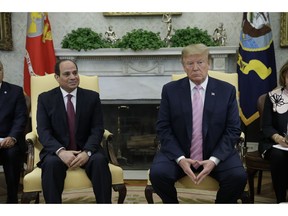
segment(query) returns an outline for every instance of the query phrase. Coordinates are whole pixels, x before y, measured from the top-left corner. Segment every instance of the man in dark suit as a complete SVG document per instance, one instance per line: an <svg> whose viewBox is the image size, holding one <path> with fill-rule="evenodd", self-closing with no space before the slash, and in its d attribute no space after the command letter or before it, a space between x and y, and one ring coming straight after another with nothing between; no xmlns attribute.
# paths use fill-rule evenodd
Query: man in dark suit
<svg viewBox="0 0 288 216"><path fill-rule="evenodd" d="M4 74L4 70L3 65L0 60L0 162L3 166L7 188L7 203L18 203L18 190L20 179L20 175L22 170L26 147L24 137L24 133L27 121L28 116L27 109L23 88L3 81Z"/></svg>
<svg viewBox="0 0 288 216"><path fill-rule="evenodd" d="M101 145L104 129L102 112L100 98L98 93L94 91L83 89L78 86L80 82L76 63L71 60L61 60L55 64L55 78L60 86L39 95L37 110L37 130L39 139L43 146L40 156L40 161L38 165L42 170L42 185L44 198L46 203L62 203L61 198L67 169L71 169L79 167L85 169L87 175L92 182L93 188L97 203L111 203L111 197L112 193L111 188L112 180L107 158ZM70 132L68 121L70 121L66 110L69 106L67 103L69 95L72 95L71 101L72 101L75 113L75 128ZM76 146L71 146L73 139Z"/></svg>
<svg viewBox="0 0 288 216"><path fill-rule="evenodd" d="M239 114L236 98L236 92L234 86L227 83L208 76L209 62L209 50L204 44L196 44L185 47L182 51L182 63L184 71L187 73L187 77L164 85L162 91L162 95L156 128L160 140L161 146L160 150L156 154L150 170L150 180L155 191L160 197L164 203L178 203L177 194L174 183L184 175L188 175L195 184L201 184L201 182L208 174L219 181L220 188L217 194L215 203L236 203L243 192L247 181L247 176L235 146L239 137L241 132ZM193 114L194 104L194 98L196 99L196 90L198 92L202 108L197 113ZM196 144L196 138L199 138L197 142L200 143L198 156L194 156L195 151L193 149ZM198 130L194 127L197 122L193 123L196 118L201 123L198 135L193 135ZM196 85L199 90L194 89Z"/></svg>

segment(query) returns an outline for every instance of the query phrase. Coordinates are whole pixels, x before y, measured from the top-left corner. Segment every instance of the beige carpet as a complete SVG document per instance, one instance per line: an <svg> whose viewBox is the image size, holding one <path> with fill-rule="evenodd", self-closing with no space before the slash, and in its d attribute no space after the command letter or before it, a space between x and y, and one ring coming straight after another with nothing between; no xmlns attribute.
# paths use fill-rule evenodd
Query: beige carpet
<svg viewBox="0 0 288 216"><path fill-rule="evenodd" d="M214 191L196 190L182 189L178 189L178 198L180 203L185 204L210 204L214 203L216 192ZM83 204L87 203L88 204L95 203L94 195L91 189L87 189L83 190L64 192L63 195L63 203L76 204L76 203ZM124 204L147 204L145 197L144 191L145 187L143 186L127 186L127 195ZM255 203L266 204L270 203L274 203L275 201L274 197L268 197L256 195L255 198ZM117 203L118 193L113 191L112 203ZM155 193L153 196L154 202L158 204L162 203L159 197ZM44 203L43 197L40 196L41 203ZM265 185L262 185L263 189L265 189Z"/></svg>
<svg viewBox="0 0 288 216"><path fill-rule="evenodd" d="M214 203L216 191L194 190L192 191L188 189L180 189L178 195L180 203L203 203L205 204ZM124 204L147 204L144 193L145 187L145 181L140 182L136 181L127 181L127 195ZM261 193L255 196L255 203L263 204L270 203L275 203L275 197L274 192L272 187L270 173L263 173L263 177ZM94 195L91 189L89 190L84 190L64 192L63 195L63 203L69 203L73 204L80 203L95 203ZM0 203L5 203L6 197L6 188L5 181L3 177L3 172L0 175ZM117 203L118 193L113 191L112 198L112 203ZM155 203L162 203L159 197L155 193L153 197ZM40 195L41 203L44 203L44 200L41 193ZM19 199L21 196L21 188L19 188ZM257 178L255 178L255 188L257 184ZM255 192L256 194L256 187Z"/></svg>
<svg viewBox="0 0 288 216"><path fill-rule="evenodd" d="M185 189L178 189L178 198L180 203L185 204L191 203L200 204L213 204L216 196L216 191L197 190ZM273 189L269 172L263 172L263 176L261 189L261 193L259 194L256 193L256 187L255 190L255 204L271 204L275 203L275 195ZM141 183L140 184L136 182L127 182L127 195L124 204L147 204L144 192L145 188L145 184ZM95 199L92 190L83 190L81 191L75 191L65 192L63 195L63 203L95 203ZM112 198L112 203L117 203L118 193L113 191ZM158 204L162 203L161 199L155 194L153 195L154 203ZM257 185L257 177L255 177L255 188Z"/></svg>

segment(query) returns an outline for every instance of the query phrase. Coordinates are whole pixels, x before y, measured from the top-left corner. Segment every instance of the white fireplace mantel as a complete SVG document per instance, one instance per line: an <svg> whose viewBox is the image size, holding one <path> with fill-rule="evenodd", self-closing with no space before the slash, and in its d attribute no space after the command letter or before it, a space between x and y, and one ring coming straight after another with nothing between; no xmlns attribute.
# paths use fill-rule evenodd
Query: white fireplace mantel
<svg viewBox="0 0 288 216"><path fill-rule="evenodd" d="M152 56L150 55L157 56L180 56L182 48L182 47L178 48L161 48L157 50L152 50L134 51L130 49L110 48L92 50L84 51L77 51L69 49L55 49L56 53L56 56L61 56L66 57L73 56L77 57L94 56L94 57L98 56ZM236 46L219 46L217 47L210 47L210 54L214 55L217 54L224 55L222 54L228 55L232 54L232 55L237 53L238 47Z"/></svg>
<svg viewBox="0 0 288 216"><path fill-rule="evenodd" d="M55 49L56 55L59 59L72 59L76 61L78 65L79 73L86 75L98 75L101 94L102 101L125 100L159 100L161 92L162 86L166 83L170 81L170 77L172 73L182 73L183 71L180 60L182 48L162 48L158 50L132 51L134 50L123 50L115 48L107 49L99 49L91 51L80 51L80 52L68 49ZM211 62L210 64L212 70L216 70L230 72L235 72L238 47L225 46L223 47L210 47Z"/></svg>

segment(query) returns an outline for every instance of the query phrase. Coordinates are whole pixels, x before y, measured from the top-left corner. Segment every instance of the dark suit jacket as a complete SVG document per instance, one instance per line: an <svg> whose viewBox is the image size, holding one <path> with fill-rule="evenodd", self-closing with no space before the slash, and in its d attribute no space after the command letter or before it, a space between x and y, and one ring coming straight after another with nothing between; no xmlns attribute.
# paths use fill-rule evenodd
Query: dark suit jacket
<svg viewBox="0 0 288 216"><path fill-rule="evenodd" d="M5 82L3 80L0 92L0 137L3 138L9 136L13 137L17 139L17 144L24 152L26 149L24 138L24 131L27 123L28 115L25 97L23 92L23 88L19 86Z"/></svg>
<svg viewBox="0 0 288 216"><path fill-rule="evenodd" d="M66 111L64 102L60 87L58 87L46 92L40 94L38 98L37 113L37 130L41 144L44 146L40 153L40 161L48 154L54 154L59 148L63 147L67 148L69 141L69 132ZM98 93L94 91L83 89L78 87L77 93L75 133L76 143L79 150L88 150L92 152L95 152L101 148L101 143L104 131L102 112L100 99Z"/></svg>
<svg viewBox="0 0 288 216"><path fill-rule="evenodd" d="M282 136L284 136L284 133L287 133L288 116L288 112L281 114L278 113L273 111L273 105L270 98L268 94L267 93L266 97L263 110L262 121L262 130L260 130L260 139L258 149L261 155L265 150L269 150L272 146L277 144L271 137L273 136L272 135L277 133L281 135Z"/></svg>
<svg viewBox="0 0 288 216"><path fill-rule="evenodd" d="M221 160L216 169L221 170L227 169L238 166L243 166L235 147L241 133L238 107L236 97L236 90L231 84L209 77L206 91L203 115L203 160L209 159L210 156L214 156ZM157 124L157 132L160 139L161 145L160 151L166 155L170 160L174 160L183 155L188 158L190 157L190 150L192 135L192 106L189 80L186 76L185 78L171 82L163 86L162 92L162 96Z"/></svg>

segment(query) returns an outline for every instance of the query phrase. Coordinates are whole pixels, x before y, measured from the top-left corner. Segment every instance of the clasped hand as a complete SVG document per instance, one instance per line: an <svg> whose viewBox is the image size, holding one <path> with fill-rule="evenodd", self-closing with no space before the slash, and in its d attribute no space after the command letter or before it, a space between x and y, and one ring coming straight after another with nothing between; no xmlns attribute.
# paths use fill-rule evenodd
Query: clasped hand
<svg viewBox="0 0 288 216"><path fill-rule="evenodd" d="M15 144L15 140L11 137L7 137L5 138L1 141L0 142L0 148L10 148L14 146Z"/></svg>
<svg viewBox="0 0 288 216"><path fill-rule="evenodd" d="M182 169L186 174L186 175L190 177L192 181L196 184L200 184L206 176L210 174L210 173L214 168L216 166L214 162L210 160L205 160L201 161L193 160L189 158L184 158L180 160L179 164ZM203 170L199 173L197 174L192 171L191 166L195 165L198 164L199 166L203 166Z"/></svg>
<svg viewBox="0 0 288 216"><path fill-rule="evenodd" d="M64 150L63 148L58 154L58 155L63 162L70 168L76 168L81 166L85 164L89 159L89 157L86 152L69 150Z"/></svg>
<svg viewBox="0 0 288 216"><path fill-rule="evenodd" d="M286 133L284 137L283 137L279 140L279 144L283 147L288 148L288 136Z"/></svg>

